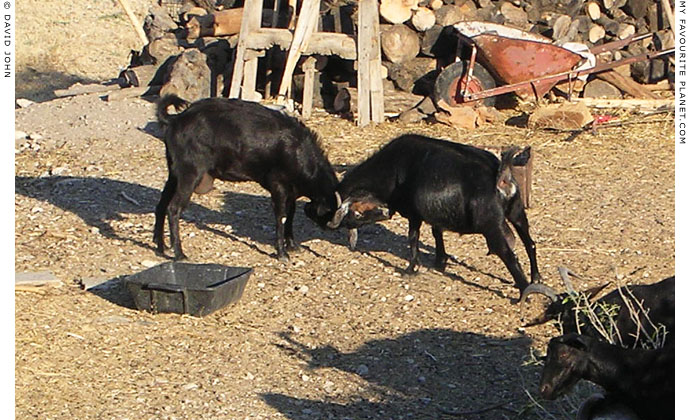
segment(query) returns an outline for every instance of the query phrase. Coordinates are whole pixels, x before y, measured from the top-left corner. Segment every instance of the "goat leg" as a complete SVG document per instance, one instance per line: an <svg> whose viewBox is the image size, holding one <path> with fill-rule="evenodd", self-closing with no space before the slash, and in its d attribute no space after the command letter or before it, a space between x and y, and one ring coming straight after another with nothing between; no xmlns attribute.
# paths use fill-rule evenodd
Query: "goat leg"
<svg viewBox="0 0 690 420"><path fill-rule="evenodd" d="M510 248L505 237L498 227L484 234L490 253L495 254L501 259L513 277L516 287L520 290L521 296L522 293L528 285L526 278L517 258L513 251Z"/></svg>
<svg viewBox="0 0 690 420"><path fill-rule="evenodd" d="M523 243L530 262L530 268L531 282L536 283L541 282L541 276L538 269L536 251L536 246L529 233L529 226L526 214L522 205L514 204L507 216L508 219L515 228L520 238Z"/></svg>
<svg viewBox="0 0 690 420"><path fill-rule="evenodd" d="M155 219L153 235L153 240L157 247L157 252L163 254L166 248L164 240L164 227L166 212L176 188L176 179L171 173L168 179L161 194L161 197L155 209Z"/></svg>
<svg viewBox="0 0 690 420"><path fill-rule="evenodd" d="M435 266L438 271L443 272L445 269L448 258L448 256L445 250L444 242L443 237L443 229L433 226L432 229L432 233L435 239Z"/></svg>
<svg viewBox="0 0 690 420"><path fill-rule="evenodd" d="M416 274L419 263L419 249L418 245L421 225L422 224L421 220L415 219L409 219L409 228L408 237L411 255L410 256L409 264L405 271L409 275Z"/></svg>
<svg viewBox="0 0 690 420"><path fill-rule="evenodd" d="M295 241L293 234L293 224L296 206L296 200L292 197L288 197L286 205L286 211L285 234L285 239L287 250L291 252L297 252L302 249L299 243Z"/></svg>
<svg viewBox="0 0 690 420"><path fill-rule="evenodd" d="M289 256L286 250L285 231L286 231L285 227L287 220L287 195L282 186L278 184L274 184L271 189L271 195L273 206L276 223L276 242L277 258L284 262L289 262Z"/></svg>

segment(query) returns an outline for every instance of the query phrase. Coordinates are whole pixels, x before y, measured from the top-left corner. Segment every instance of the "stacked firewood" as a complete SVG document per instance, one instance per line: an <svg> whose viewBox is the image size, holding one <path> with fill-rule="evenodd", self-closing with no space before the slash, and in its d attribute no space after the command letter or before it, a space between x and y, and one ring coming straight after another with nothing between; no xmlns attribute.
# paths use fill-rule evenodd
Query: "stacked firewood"
<svg viewBox="0 0 690 420"><path fill-rule="evenodd" d="M404 108L419 103L411 119L424 118L439 111L433 92L436 79L442 70L457 59L458 36L452 25L462 21L486 21L502 24L548 37L557 45L567 42L582 42L590 47L644 33L655 32L654 36L603 57L609 60L617 60L653 49L671 48L674 42L668 16L670 9L666 0L659 3L639 0L380 0L381 35L386 111L400 112ZM189 1L183 10L173 16L163 8L152 8L144 23L144 29L149 43L120 77L129 84L152 93L174 93L190 100L227 93L235 48L241 24L242 8L223 8L235 6L233 1L214 4L212 0ZM639 88L638 83L654 83L667 79L672 70L667 59L657 59L624 66L591 79L589 86L580 86L588 97L622 98L624 94L645 98L644 88ZM315 89L314 105L345 114L354 109L356 90L356 62L332 56L319 58L317 68L322 74ZM357 2L352 0L335 0L322 3L319 31L335 31L356 34ZM291 16L272 16L272 9L265 9L263 26L287 27ZM304 79L298 70L294 76L296 100L300 97ZM274 66L282 61L274 56L272 69L267 67L264 76L281 70ZM398 102L399 92L408 97Z"/></svg>

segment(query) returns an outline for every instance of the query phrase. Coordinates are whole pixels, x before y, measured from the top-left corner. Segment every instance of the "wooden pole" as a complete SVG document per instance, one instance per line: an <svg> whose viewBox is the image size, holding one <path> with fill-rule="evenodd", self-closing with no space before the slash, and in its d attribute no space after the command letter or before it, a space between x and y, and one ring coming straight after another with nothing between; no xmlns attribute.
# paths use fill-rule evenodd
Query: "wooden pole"
<svg viewBox="0 0 690 420"><path fill-rule="evenodd" d="M135 30L140 39L144 45L148 44L148 40L140 22L134 14L132 10L128 0L118 0L120 4L123 8Z"/></svg>
<svg viewBox="0 0 690 420"><path fill-rule="evenodd" d="M320 0L304 0L297 22L292 42L289 49L283 75L278 93L278 103L284 101L292 80L293 73L298 60L301 55L305 50L317 23L319 10Z"/></svg>

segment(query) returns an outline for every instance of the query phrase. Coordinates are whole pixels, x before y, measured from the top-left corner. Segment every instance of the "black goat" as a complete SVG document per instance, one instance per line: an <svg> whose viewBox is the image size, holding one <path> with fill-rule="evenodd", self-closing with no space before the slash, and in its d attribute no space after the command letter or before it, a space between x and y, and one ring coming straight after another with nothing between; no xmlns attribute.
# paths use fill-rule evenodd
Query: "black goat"
<svg viewBox="0 0 690 420"><path fill-rule="evenodd" d="M656 329L663 325L661 332L666 334L665 339L667 343L674 341L675 318L675 275L653 284L645 285L636 285L614 290L592 303L595 314L599 319L606 318L602 313L607 307L614 318L615 331L609 331L615 343L628 347L634 347L648 334L652 339ZM533 293L542 293L548 296L552 301L541 315L525 326L537 325L556 319L560 320L564 334L580 332L585 335L600 339L604 338L584 313L577 313L578 298L569 279L567 269L560 268L560 273L569 292L558 295L542 285L530 285L523 295L523 299ZM589 301L605 288L607 284L592 288L582 293Z"/></svg>
<svg viewBox="0 0 690 420"><path fill-rule="evenodd" d="M207 176L227 181L255 181L270 192L276 221L276 247L278 257L285 260L288 256L286 249L295 250L300 247L293 237L293 220L297 198L306 195L311 201L313 211L320 215L331 214L339 205L335 192L337 178L319 143L317 134L296 119L258 104L235 99L209 98L190 104L172 94L162 98L158 104L158 119L166 128L165 138L168 178L155 211L154 239L160 252L164 251L163 229L166 210L169 220L171 242L176 259L184 258L179 235L179 219L193 192ZM183 112L170 116L166 109L172 105L178 110L187 107Z"/></svg>
<svg viewBox="0 0 690 420"><path fill-rule="evenodd" d="M581 379L585 379L601 386L606 390L606 399L619 402L630 408L643 420L666 420L674 418L674 389L675 346L671 345L652 350L624 348L599 341L591 337L575 334L570 334L554 338L550 341L540 384L540 394L547 399L554 399L564 394L567 390Z"/></svg>
<svg viewBox="0 0 690 420"><path fill-rule="evenodd" d="M369 158L348 172L337 187L343 203L326 225L331 228L346 227L352 231L362 225L388 218L397 212L409 220L409 241L411 252L407 273L414 273L419 263L418 239L422 221L431 224L436 246L435 266L442 271L447 261L442 232L448 230L463 234L481 233L486 239L489 251L499 256L510 272L518 289L522 292L528 284L522 269L512 249L513 235L505 220L507 219L513 224L524 244L530 261L532 283L540 279L536 258L536 247L529 234L528 222L517 184L512 175L511 168L516 149L503 153L501 161L489 152L474 147L418 135L409 134L394 139ZM351 247L356 242L351 234Z"/></svg>

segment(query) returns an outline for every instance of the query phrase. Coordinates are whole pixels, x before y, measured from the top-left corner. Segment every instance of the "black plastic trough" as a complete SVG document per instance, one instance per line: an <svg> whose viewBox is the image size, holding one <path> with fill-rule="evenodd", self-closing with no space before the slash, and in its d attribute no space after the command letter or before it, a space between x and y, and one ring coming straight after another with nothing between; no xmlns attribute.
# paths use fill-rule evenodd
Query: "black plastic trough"
<svg viewBox="0 0 690 420"><path fill-rule="evenodd" d="M240 299L253 269L244 267L234 267L217 264L198 264L174 262L167 262L129 276L125 279L125 283L133 298L138 309L150 311L155 313L164 312L187 314L199 317L207 315L228 305Z"/></svg>

